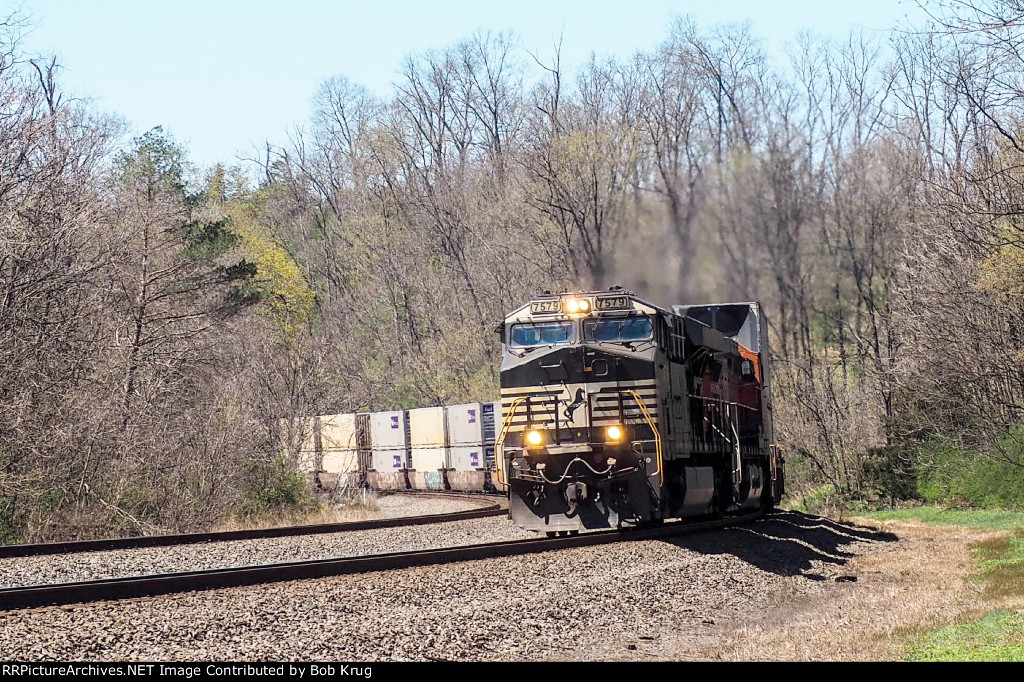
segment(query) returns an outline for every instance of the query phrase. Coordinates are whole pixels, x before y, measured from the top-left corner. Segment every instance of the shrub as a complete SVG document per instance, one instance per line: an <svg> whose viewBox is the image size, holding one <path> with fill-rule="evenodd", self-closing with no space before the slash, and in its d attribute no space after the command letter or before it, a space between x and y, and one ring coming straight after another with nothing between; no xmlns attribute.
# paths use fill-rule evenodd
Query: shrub
<svg viewBox="0 0 1024 682"><path fill-rule="evenodd" d="M311 493L309 482L301 475L289 469L283 457L274 460L263 467L255 478L256 483L253 489L243 496L239 505L239 513L244 518L251 518L271 512L280 511L289 508L314 508L320 504Z"/></svg>
<svg viewBox="0 0 1024 682"><path fill-rule="evenodd" d="M0 497L0 545L14 544L19 541L19 536L14 519L14 507L12 499L8 497Z"/></svg>
<svg viewBox="0 0 1024 682"><path fill-rule="evenodd" d="M968 449L945 438L937 437L925 443L921 450L921 469L918 479L918 492L930 503L954 506L1024 508L1024 425L1018 425L1009 431L990 448L981 452Z"/></svg>
<svg viewBox="0 0 1024 682"><path fill-rule="evenodd" d="M814 514L833 509L840 501L835 488L832 484L826 484L812 490L796 500L792 508L809 513Z"/></svg>

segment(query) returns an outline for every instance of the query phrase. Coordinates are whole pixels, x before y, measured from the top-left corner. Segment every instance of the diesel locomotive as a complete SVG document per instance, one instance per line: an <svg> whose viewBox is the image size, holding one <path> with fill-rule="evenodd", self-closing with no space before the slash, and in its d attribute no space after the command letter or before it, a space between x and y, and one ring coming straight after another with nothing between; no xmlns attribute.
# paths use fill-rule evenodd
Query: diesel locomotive
<svg viewBox="0 0 1024 682"><path fill-rule="evenodd" d="M758 302L658 307L617 286L609 290L540 295L506 316L498 331L502 338L501 389L501 424L496 437L497 483L508 488L511 517L521 528L555 535L588 529L654 525L668 519L721 514L756 507L771 508L780 501L784 487L784 461L773 440L771 385L765 313Z"/></svg>

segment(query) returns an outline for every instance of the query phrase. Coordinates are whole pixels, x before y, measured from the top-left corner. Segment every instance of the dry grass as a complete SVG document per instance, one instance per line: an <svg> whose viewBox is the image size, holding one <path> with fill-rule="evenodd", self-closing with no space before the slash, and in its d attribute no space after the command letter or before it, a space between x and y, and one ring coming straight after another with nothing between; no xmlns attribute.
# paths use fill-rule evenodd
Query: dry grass
<svg viewBox="0 0 1024 682"><path fill-rule="evenodd" d="M292 526L326 524L382 519L383 515L377 504L377 497L375 493L369 493L364 496L325 501L317 507L310 509L297 509L276 510L263 514L256 518L232 518L218 525L211 530L220 531L249 530Z"/></svg>
<svg viewBox="0 0 1024 682"><path fill-rule="evenodd" d="M852 559L842 570L858 577L857 583L829 584L829 589L808 598L779 595L780 608L753 622L726 631L712 649L727 660L892 660L905 655L904 642L912 635L947 625L974 620L993 609L1021 607L1020 592L990 593L977 579L976 549L983 543L1002 542L1005 534L956 526L934 526L916 522L857 519L858 524L880 528L899 536L899 542L876 546ZM683 658L693 652L680 652Z"/></svg>

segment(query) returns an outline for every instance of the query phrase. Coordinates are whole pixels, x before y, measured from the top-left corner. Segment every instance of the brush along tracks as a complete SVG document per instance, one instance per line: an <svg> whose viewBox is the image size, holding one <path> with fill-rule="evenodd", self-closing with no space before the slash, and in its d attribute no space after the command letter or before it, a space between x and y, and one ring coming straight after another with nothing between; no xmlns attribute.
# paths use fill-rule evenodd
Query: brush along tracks
<svg viewBox="0 0 1024 682"><path fill-rule="evenodd" d="M600 531L565 537L528 539L383 554L181 572L0 589L0 610L6 610L153 596L194 591L245 586L451 563L464 561L524 555L556 550L630 541L657 539L747 523L764 515L759 512L709 521L666 524L662 527L621 531Z"/></svg>

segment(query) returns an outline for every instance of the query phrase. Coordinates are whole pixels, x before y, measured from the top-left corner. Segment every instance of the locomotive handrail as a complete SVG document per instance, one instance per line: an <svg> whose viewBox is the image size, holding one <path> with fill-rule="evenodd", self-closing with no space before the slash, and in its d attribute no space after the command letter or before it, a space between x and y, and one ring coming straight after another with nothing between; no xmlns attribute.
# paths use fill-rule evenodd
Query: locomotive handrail
<svg viewBox="0 0 1024 682"><path fill-rule="evenodd" d="M527 400L527 397L520 397L513 400L509 408L509 412L503 420L502 426L496 439L495 445L496 469L497 478L500 485L507 485L505 478L505 459L503 447L513 417L518 406Z"/></svg>
<svg viewBox="0 0 1024 682"><path fill-rule="evenodd" d="M755 412L760 412L759 408L755 407L739 402L726 400L719 398L714 398L697 394L687 394L688 398L701 400L701 401L709 403L716 403L727 406L732 406Z"/></svg>
<svg viewBox="0 0 1024 682"><path fill-rule="evenodd" d="M631 389L626 389L626 393L630 394L639 407L643 415L654 435L658 465L658 469L655 473L659 475L661 485L664 485L662 442L661 435L650 414L643 399L639 396L637 392Z"/></svg>
<svg viewBox="0 0 1024 682"><path fill-rule="evenodd" d="M743 468L739 433L732 415L729 415L729 423L735 438L733 451L734 459L733 482L735 486L742 482L743 477L742 466Z"/></svg>
<svg viewBox="0 0 1024 682"><path fill-rule="evenodd" d="M722 443L742 447L743 438L738 429L739 411L732 408L740 408L757 414L760 409L739 402L699 395L690 393L686 395L691 399L699 400L716 415L721 419L721 425L711 421L705 416L704 421L708 428L717 433ZM727 422L732 435L723 432L719 426L725 428Z"/></svg>

